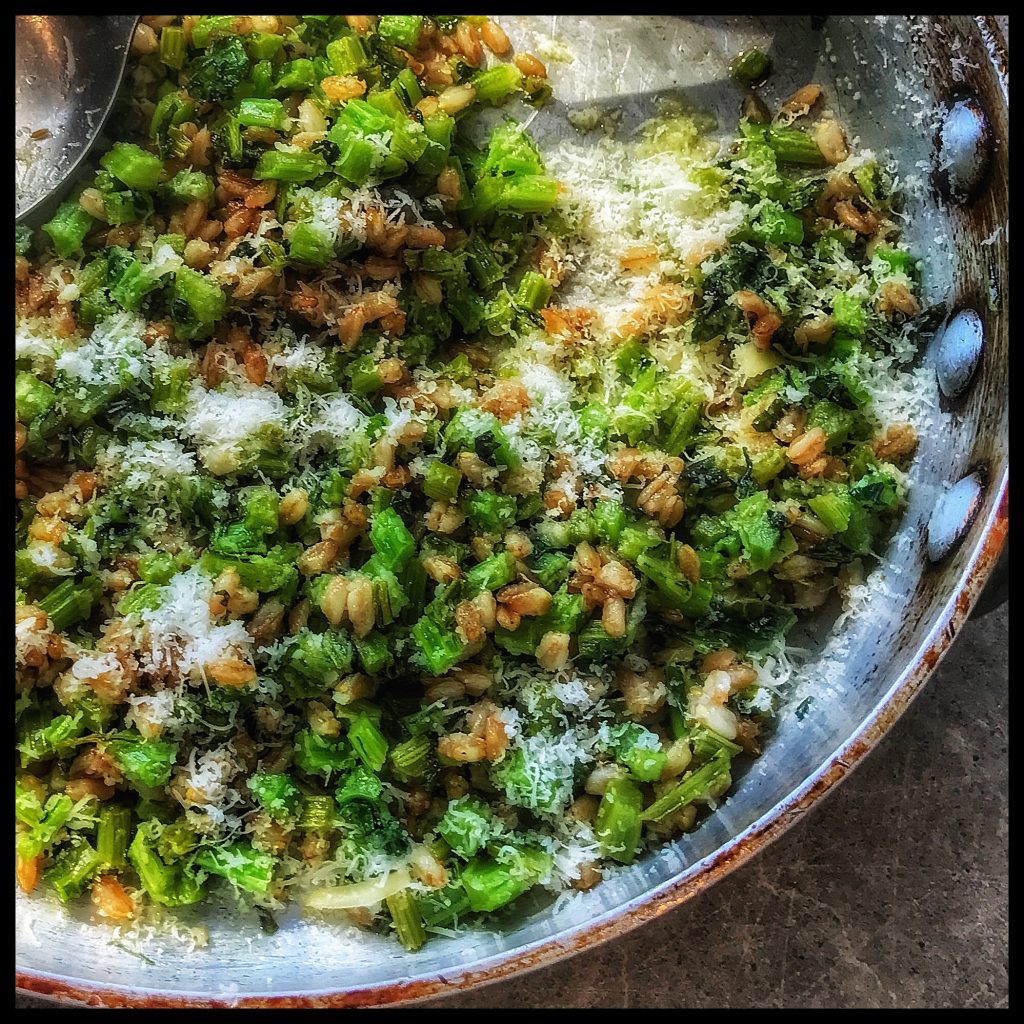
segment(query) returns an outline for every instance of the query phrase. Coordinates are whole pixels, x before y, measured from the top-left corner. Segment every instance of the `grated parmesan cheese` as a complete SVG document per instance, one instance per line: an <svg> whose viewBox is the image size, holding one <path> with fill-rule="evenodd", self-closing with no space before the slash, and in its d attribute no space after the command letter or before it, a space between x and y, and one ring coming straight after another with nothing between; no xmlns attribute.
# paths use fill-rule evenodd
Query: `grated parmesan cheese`
<svg viewBox="0 0 1024 1024"><path fill-rule="evenodd" d="M208 390L196 382L189 393L187 409L181 428L183 434L195 442L204 465L215 475L224 475L237 469L243 443L256 431L265 426L278 426L283 430L286 424L287 410L280 396L270 389L251 386L230 385L218 390Z"/></svg>
<svg viewBox="0 0 1024 1024"><path fill-rule="evenodd" d="M232 654L248 658L252 652L252 640L240 620L217 626L210 612L209 603L213 593L213 583L195 567L175 576L161 591L161 606L140 612L143 636L140 646L143 656L142 670L152 672L171 672L198 681L204 678L204 666L220 657Z"/></svg>

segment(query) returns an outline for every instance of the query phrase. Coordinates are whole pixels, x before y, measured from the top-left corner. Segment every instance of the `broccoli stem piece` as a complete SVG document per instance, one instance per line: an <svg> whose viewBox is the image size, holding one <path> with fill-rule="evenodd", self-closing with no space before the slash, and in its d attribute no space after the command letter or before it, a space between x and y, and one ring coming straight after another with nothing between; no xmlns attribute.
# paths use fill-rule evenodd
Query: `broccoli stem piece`
<svg viewBox="0 0 1024 1024"><path fill-rule="evenodd" d="M96 848L105 869L119 870L125 867L127 862L126 857L129 841L132 815L129 808L118 805L106 805L100 810L96 839Z"/></svg>
<svg viewBox="0 0 1024 1024"><path fill-rule="evenodd" d="M88 842L79 839L64 851L46 874L46 879L55 890L61 902L66 903L80 895L89 879L103 867L103 859Z"/></svg>
<svg viewBox="0 0 1024 1024"><path fill-rule="evenodd" d="M594 830L605 855L623 864L631 864L635 858L640 839L642 824L641 818L642 798L639 787L629 779L619 778L610 781L600 803L595 821Z"/></svg>
<svg viewBox="0 0 1024 1024"><path fill-rule="evenodd" d="M411 951L418 950L426 940L426 934L416 895L410 889L404 889L387 897L386 902L399 940L405 948Z"/></svg>
<svg viewBox="0 0 1024 1024"><path fill-rule="evenodd" d="M38 602L37 606L49 616L55 632L63 632L76 623L88 618L103 589L101 581L95 577L88 577L78 583L68 580L60 584Z"/></svg>
<svg viewBox="0 0 1024 1024"><path fill-rule="evenodd" d="M690 774L685 779L662 796L641 814L642 821L658 821L698 799L728 778L730 771L730 757L728 751L722 750L708 762Z"/></svg>

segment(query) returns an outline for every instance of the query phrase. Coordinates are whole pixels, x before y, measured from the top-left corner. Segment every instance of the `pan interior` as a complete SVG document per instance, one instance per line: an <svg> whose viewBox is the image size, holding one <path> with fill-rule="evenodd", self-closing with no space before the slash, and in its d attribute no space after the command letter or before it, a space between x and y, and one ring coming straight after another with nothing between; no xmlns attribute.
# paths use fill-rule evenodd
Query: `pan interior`
<svg viewBox="0 0 1024 1024"><path fill-rule="evenodd" d="M181 918L175 931L108 945L96 927L43 900L20 905L18 961L23 969L91 984L181 995L218 996L352 991L455 976L621 913L682 876L697 873L708 858L774 811L855 735L906 670L966 568L968 544L937 584L926 577L923 526L944 483L958 479L973 454L979 417L943 411L937 403L917 424L922 444L911 471L911 505L870 594L838 638L824 639L827 622L801 641L813 650L790 706L781 712L775 735L730 797L702 827L628 869L619 869L594 890L539 906L503 935L477 931L435 938L419 953L407 954L387 939L323 922L285 918L277 935L264 936L254 920L228 908ZM546 60L557 100L535 117L532 126L543 148L574 132L565 115L574 109L611 104L621 109L620 136L655 114L658 100L670 94L715 117L724 135L735 127L741 95L726 73L730 58L752 44L772 54L775 70L765 94L770 105L810 81L826 85L831 108L864 148L893 156L907 188L907 239L926 259L925 300L936 301L952 296L960 278L953 213L939 202L929 185L938 115L926 72L930 26L900 18L828 18L823 28L813 26L809 17L736 18L520 16L502 19L517 48L531 49ZM210 948L193 953L190 926L202 920L209 928ZM811 711L800 720L793 712L804 687L816 697Z"/></svg>

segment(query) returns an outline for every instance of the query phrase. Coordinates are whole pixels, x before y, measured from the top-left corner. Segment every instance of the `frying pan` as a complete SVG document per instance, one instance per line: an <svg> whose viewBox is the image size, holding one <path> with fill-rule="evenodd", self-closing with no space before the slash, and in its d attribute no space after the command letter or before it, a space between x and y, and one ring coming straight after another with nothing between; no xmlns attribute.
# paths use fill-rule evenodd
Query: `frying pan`
<svg viewBox="0 0 1024 1024"><path fill-rule="evenodd" d="M613 874L589 893L529 907L501 933L474 931L434 938L414 955L387 939L316 921L287 917L275 936L262 935L254 920L226 907L181 918L175 934L112 946L89 920L40 899L18 905L17 984L23 989L95 1005L162 1007L338 1007L402 1002L510 976L593 946L680 905L770 842L852 770L913 699L971 611L1006 539L1008 506L1008 82L1004 43L991 17L658 17L558 16L502 18L517 47L555 55L563 41L571 48L572 63L547 59L557 98L530 126L542 143L572 130L564 120L568 109L611 103L621 106L623 132L654 113L657 99L675 94L717 117L725 132L734 127L741 97L725 73L730 58L753 44L771 53L775 69L765 96L776 103L807 81L824 84L830 105L863 147L895 155L908 189L905 237L926 260L925 299L945 302L950 313L921 359L938 376L942 396L921 427L908 513L889 549L884 579L837 641L826 639L824 622L802 639L813 650L814 702L802 719L789 708L781 714L775 735L723 805L698 830ZM188 927L203 920L209 928L210 948L190 953Z"/></svg>

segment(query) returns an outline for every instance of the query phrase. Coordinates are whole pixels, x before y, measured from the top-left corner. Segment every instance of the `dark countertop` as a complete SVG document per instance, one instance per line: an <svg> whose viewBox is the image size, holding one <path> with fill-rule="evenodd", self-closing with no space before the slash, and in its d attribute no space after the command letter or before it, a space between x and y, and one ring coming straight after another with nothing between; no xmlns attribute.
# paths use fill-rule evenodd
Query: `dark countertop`
<svg viewBox="0 0 1024 1024"><path fill-rule="evenodd" d="M1006 713L1009 621L1006 605L968 625L922 694L850 778L771 847L709 891L645 927L593 951L516 979L423 1004L440 1008L617 1007L912 1007L1004 1007L1008 1005L1008 725ZM54 1004L18 996L19 1008L43 1008Z"/></svg>

